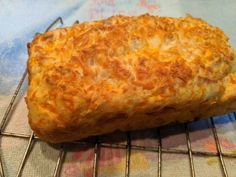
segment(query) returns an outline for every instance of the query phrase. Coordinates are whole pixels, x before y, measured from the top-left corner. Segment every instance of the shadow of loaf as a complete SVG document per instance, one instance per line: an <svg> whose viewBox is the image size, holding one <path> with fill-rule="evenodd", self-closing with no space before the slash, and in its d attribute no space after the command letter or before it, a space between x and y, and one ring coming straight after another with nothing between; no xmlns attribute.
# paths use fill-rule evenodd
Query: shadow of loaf
<svg viewBox="0 0 236 177"><path fill-rule="evenodd" d="M29 84L26 101L29 111L29 122L36 135L43 140L53 143L65 142L121 130L123 131L156 127L175 122L183 122L215 115L223 114L236 110L236 56L233 49L228 44L228 39L220 29L212 26L201 20L190 16L178 18L151 16L147 14L135 17L119 16L114 16L104 20L76 24L71 27L51 31L36 36L28 47L29 55L28 64Z"/></svg>

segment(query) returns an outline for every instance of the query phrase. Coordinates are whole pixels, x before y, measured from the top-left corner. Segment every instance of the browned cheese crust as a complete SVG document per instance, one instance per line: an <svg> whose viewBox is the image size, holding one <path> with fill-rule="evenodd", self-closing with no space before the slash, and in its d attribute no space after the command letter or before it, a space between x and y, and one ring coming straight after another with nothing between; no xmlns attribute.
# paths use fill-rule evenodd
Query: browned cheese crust
<svg viewBox="0 0 236 177"><path fill-rule="evenodd" d="M59 29L37 35L28 46L29 56L28 64L29 86L26 100L29 111L29 122L36 135L43 140L54 143L76 140L90 136L103 134L119 130L123 131L161 126L173 122L183 122L219 114L223 114L236 109L236 59L233 48L228 45L228 39L221 30L208 24L202 20L188 16L180 18L160 17L147 14L135 17L114 16L104 20L77 24L67 28Z"/></svg>

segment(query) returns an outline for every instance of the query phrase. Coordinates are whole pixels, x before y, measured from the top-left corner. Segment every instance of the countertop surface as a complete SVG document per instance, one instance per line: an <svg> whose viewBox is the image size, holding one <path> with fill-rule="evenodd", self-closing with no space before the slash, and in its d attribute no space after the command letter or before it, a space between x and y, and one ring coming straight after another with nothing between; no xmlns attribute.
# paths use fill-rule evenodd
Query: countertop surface
<svg viewBox="0 0 236 177"><path fill-rule="evenodd" d="M0 121L3 118L18 83L25 70L27 58L27 52L26 47L27 43L31 41L36 32L42 32L58 17L62 17L65 26L69 26L77 20L81 22L105 18L110 16L119 14L126 15L137 15L145 13L149 13L155 15L177 17L183 16L187 14L204 19L207 22L222 29L229 38L229 42L236 50L236 0L136 0L90 0L86 1L80 0L49 0L36 1L30 0L14 1L8 1L0 0L0 101ZM24 91L27 84L25 80L20 95L9 117L4 131L25 134L27 138L14 138L10 136L1 136L0 155L6 177L16 176L17 170L28 142L27 136L31 134L27 122L27 112L24 101ZM30 177L33 176L39 177L52 176L57 160L59 152L58 148L40 141L36 141L22 172L22 176ZM68 149L62 169L61 176L92 176L93 147L88 146L84 147L73 146L74 150ZM101 148L100 152L98 176L124 176L126 152L124 149L111 149ZM216 152L217 150L211 128L211 122L207 121L199 121L188 125L193 148L197 150L204 151ZM131 153L130 176L153 176L157 175L157 161L158 157L156 152L141 152L134 150ZM223 151L236 153L236 121L233 114L229 114L221 117L214 118ZM190 176L189 158L187 154L171 154L165 153L162 157L163 162L162 166L163 176L181 177ZM220 162L218 157L210 157L194 156L194 163L197 176L207 176L211 177L222 176ZM165 128L161 131L163 135L163 146L169 148L186 149L186 138L184 132L183 125L176 125ZM141 144L157 146L156 142L156 138L153 134L154 130L148 130L144 132L135 132L131 134L137 138L133 142L139 145ZM236 158L225 158L225 161L229 176L234 177L236 173ZM124 133L112 135L121 139Z"/></svg>

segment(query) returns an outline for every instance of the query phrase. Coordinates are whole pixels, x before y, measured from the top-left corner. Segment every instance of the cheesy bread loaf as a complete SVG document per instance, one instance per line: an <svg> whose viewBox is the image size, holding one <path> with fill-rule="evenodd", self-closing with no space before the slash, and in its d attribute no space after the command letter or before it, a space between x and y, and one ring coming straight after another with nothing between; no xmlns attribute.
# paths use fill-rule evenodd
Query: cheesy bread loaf
<svg viewBox="0 0 236 177"><path fill-rule="evenodd" d="M190 121L199 118L204 118L215 115L224 114L236 110L236 56L234 50L228 43L228 39L220 29L212 26L201 20L190 16L178 18L163 17L146 15L130 17L126 16L113 16L104 20L83 23L37 35L28 46L29 59L28 64L29 85L26 100L29 112L28 116L30 125L38 137L48 142L55 143L77 140L91 136L105 134L119 130L124 131L162 126L169 123Z"/></svg>

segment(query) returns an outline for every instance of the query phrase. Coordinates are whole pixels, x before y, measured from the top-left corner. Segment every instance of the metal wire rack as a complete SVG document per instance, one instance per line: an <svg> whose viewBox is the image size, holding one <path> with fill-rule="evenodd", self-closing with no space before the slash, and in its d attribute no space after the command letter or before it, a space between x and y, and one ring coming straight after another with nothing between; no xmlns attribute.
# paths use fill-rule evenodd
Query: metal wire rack
<svg viewBox="0 0 236 177"><path fill-rule="evenodd" d="M158 147L154 147L134 145L131 144L132 139L130 136L130 132L126 132L126 144L112 143L103 143L99 141L99 137L95 137L95 141L76 141L71 143L86 145L91 145L94 147L93 168L93 177L97 176L98 167L99 149L103 147L112 148L120 148L126 150L126 162L124 176L129 177L130 175L130 162L131 150L140 150L145 151L154 152L158 153L157 170L157 174L154 176L162 177L162 165L163 167L162 153L184 154L188 155L189 161L189 166L191 177L195 177L196 175L194 162L193 155L198 156L218 157L220 164L223 177L229 177L227 170L224 160L225 157L230 158L236 158L236 154L232 153L223 153L216 129L215 124L211 116L210 120L212 132L214 136L215 145L216 145L217 152L196 151L192 149L189 133L188 123L184 124L187 146L187 150L175 149L171 149L162 147L162 138L160 134L160 128L156 129L157 138L158 143ZM20 177L30 151L32 151L34 142L39 140L32 131L30 136L28 135L17 133L8 132L4 131L7 123L11 119L10 112L12 111L17 96L27 75L27 71L25 70L6 110L2 120L0 124L0 138L4 136L21 138L28 139L28 144L25 150L23 157L19 166L18 171L16 177ZM60 150L54 171L52 177L59 177L62 167L66 152L65 148L66 144L61 144ZM46 31L51 30L55 25L59 23L63 26L63 21L61 16L54 21L50 24ZM6 177L4 170L2 161L0 156L0 177ZM235 121L236 120L236 115L233 113ZM74 22L79 24L79 21Z"/></svg>

